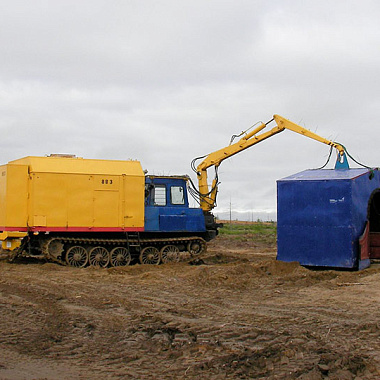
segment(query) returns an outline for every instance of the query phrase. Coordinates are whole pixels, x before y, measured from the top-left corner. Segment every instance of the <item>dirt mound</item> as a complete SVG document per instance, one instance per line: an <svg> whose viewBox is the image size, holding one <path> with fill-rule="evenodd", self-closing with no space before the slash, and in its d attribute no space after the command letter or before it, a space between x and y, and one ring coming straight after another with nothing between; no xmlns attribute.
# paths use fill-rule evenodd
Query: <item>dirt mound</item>
<svg viewBox="0 0 380 380"><path fill-rule="evenodd" d="M376 379L380 378L380 308L380 267L374 267L360 272L318 271L306 269L297 264L276 261L274 253L214 245L197 265L190 265L188 261L160 266L136 265L120 268L98 269L92 268L78 269L43 263L0 263L0 302L2 321L0 325L0 379L38 379L72 378L83 379L93 378L220 379Z"/></svg>

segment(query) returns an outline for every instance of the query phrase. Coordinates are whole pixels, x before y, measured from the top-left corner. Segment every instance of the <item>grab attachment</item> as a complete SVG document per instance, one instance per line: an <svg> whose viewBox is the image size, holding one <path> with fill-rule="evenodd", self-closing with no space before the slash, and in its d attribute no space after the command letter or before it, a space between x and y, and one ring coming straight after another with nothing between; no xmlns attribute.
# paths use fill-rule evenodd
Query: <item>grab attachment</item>
<svg viewBox="0 0 380 380"><path fill-rule="evenodd" d="M335 165L335 169L349 169L349 166L347 158L345 151L342 155L338 153L337 155L337 159Z"/></svg>

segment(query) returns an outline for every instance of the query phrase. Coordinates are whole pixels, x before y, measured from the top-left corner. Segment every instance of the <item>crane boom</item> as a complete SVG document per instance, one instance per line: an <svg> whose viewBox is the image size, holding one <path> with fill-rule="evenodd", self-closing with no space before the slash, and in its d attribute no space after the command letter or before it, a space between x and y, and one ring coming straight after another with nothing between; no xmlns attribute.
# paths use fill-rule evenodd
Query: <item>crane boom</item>
<svg viewBox="0 0 380 380"><path fill-rule="evenodd" d="M339 156L345 157L345 148L338 143L328 140L278 115L274 115L272 120L266 123L262 123L253 130L246 134L237 142L211 153L206 156L196 169L197 174L200 200L200 206L205 211L210 211L216 206L216 197L218 189L218 181L217 177L213 180L210 191L207 181L207 169L213 166L217 169L224 160L266 139L287 129L328 145L337 149ZM270 130L265 132L261 132L274 120L277 125Z"/></svg>

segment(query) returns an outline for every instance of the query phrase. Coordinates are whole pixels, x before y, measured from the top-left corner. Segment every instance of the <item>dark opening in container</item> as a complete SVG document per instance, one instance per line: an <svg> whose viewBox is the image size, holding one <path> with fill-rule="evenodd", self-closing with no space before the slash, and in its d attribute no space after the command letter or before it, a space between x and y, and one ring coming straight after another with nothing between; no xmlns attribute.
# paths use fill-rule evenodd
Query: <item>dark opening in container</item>
<svg viewBox="0 0 380 380"><path fill-rule="evenodd" d="M363 242L367 244L366 248L362 243L363 251L368 250L368 254L369 258L374 259L380 259L380 189L378 188L372 192L369 200L368 209L369 233L368 232L368 224L366 230L367 230L368 238Z"/></svg>
<svg viewBox="0 0 380 380"><path fill-rule="evenodd" d="M376 189L371 195L369 200L368 211L368 217L370 229L370 232L380 232L380 189Z"/></svg>

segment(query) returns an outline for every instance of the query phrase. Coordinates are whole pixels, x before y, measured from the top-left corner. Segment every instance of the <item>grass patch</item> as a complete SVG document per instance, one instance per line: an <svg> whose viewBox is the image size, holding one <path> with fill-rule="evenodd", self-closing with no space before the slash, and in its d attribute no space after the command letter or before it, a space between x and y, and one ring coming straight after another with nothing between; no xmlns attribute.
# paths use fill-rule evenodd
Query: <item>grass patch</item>
<svg viewBox="0 0 380 380"><path fill-rule="evenodd" d="M259 242L271 245L276 245L277 229L277 224L273 222L266 223L262 222L243 223L235 222L231 223L227 222L219 230L219 235L231 238L237 241L252 241Z"/></svg>

